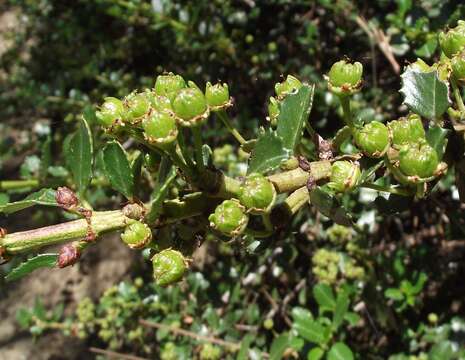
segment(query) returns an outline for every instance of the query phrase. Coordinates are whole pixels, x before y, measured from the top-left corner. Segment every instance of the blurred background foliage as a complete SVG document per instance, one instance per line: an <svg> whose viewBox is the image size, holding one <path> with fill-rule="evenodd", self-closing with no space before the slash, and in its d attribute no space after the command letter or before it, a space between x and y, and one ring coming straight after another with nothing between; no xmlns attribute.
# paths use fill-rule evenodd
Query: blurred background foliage
<svg viewBox="0 0 465 360"><path fill-rule="evenodd" d="M75 128L75 119L83 113L90 114L105 96L122 97L134 89L152 86L156 75L169 70L201 83L219 80L227 83L236 102L233 111L235 125L247 135L254 135L265 122L267 100L281 76L290 73L317 86L311 118L319 134L330 137L340 125L340 105L327 90L323 77L332 63L344 56L364 63L366 88L355 97L356 116L390 121L407 112L399 93L401 68L419 56L427 61L437 56L437 31L465 18L465 4L450 0L376 0L372 1L286 0L184 0L76 0L71 2L51 0L9 0L1 5L2 18L13 25L1 31L0 86L0 179L37 179L47 138L54 153L51 170L56 178L66 177L59 149L66 135ZM360 359L464 359L463 348L464 323L463 256L464 215L449 177L444 179L431 199L419 201L409 208L399 200L399 209L383 209L368 190L346 197L343 204L359 217L359 224L367 227L367 236L358 236L349 229L333 225L311 208L298 214L289 231L274 235L271 248L251 254L241 249L206 240L207 251L193 262L193 271L182 285L164 289L153 286L149 269L142 265L135 267L127 282L116 284L98 299L85 299L78 305L76 313L64 316L60 307L47 311L38 300L34 308L18 312L18 321L35 335L54 328L83 339L89 345L153 358L170 359L278 358L282 357L319 359L317 348L327 349L340 343L347 344ZM241 175L243 157L232 144L215 150L215 164L235 176ZM207 135L212 146L230 141L222 127L211 122ZM33 225L49 222L55 214L42 212L29 219ZM109 203L107 190L97 187L91 195L102 204ZM19 194L0 192L0 203ZM227 344L205 341L195 335L224 340ZM322 339L307 329L325 333ZM188 329L189 335L179 333L178 328Z"/></svg>

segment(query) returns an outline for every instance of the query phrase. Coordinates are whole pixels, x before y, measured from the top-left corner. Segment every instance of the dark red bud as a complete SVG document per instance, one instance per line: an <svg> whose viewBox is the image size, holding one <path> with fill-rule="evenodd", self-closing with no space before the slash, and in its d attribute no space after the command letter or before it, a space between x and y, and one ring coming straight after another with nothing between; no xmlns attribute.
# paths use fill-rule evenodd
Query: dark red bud
<svg viewBox="0 0 465 360"><path fill-rule="evenodd" d="M75 207L78 205L79 201L77 197L74 192L70 189L66 187L59 187L56 192L55 199L59 206L63 207L65 209L70 209Z"/></svg>
<svg viewBox="0 0 465 360"><path fill-rule="evenodd" d="M59 268L63 268L68 266L73 265L79 260L81 254L80 253L78 249L74 245L70 244L69 244L62 247L59 253L58 260L57 264Z"/></svg>

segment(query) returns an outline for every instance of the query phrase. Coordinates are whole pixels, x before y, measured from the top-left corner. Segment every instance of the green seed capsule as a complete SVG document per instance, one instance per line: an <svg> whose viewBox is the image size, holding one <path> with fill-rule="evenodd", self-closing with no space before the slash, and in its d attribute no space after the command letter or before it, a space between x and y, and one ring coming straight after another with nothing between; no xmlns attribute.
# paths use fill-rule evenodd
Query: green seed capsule
<svg viewBox="0 0 465 360"><path fill-rule="evenodd" d="M161 96L165 96L169 98L174 94L178 93L182 89L186 87L186 84L184 80L180 75L176 75L170 72L169 74L157 76L156 83L155 81L154 91L155 95Z"/></svg>
<svg viewBox="0 0 465 360"><path fill-rule="evenodd" d="M208 117L208 112L207 103L204 95L197 87L193 87L180 90L176 97L172 103L173 110L182 126L189 126L187 127L195 126L200 123Z"/></svg>
<svg viewBox="0 0 465 360"><path fill-rule="evenodd" d="M184 275L187 269L187 262L183 255L178 251L171 249L167 249L158 253L151 259L153 267L153 275L157 285L162 286L167 286L176 282L180 281Z"/></svg>
<svg viewBox="0 0 465 360"><path fill-rule="evenodd" d="M332 164L331 170L330 181L329 186L338 192L343 192L347 191L351 189L357 185L360 178L361 174L360 168L358 164L348 161L337 161Z"/></svg>
<svg viewBox="0 0 465 360"><path fill-rule="evenodd" d="M245 207L241 205L239 201L235 199L230 200L226 200L216 207L215 212L209 216L210 226L221 233L231 237L240 235L245 229L248 223L248 215L246 214Z"/></svg>
<svg viewBox="0 0 465 360"><path fill-rule="evenodd" d="M143 248L151 242L152 238L152 234L150 228L145 224L138 221L126 227L121 237L121 238L130 248L134 249L138 249Z"/></svg>
<svg viewBox="0 0 465 360"><path fill-rule="evenodd" d="M124 109L123 102L117 98L111 97L107 97L104 102L96 113L96 116L100 124L105 127L109 127L113 125L115 121L122 118L124 113Z"/></svg>
<svg viewBox="0 0 465 360"><path fill-rule="evenodd" d="M163 145L171 144L177 139L178 131L175 118L172 114L165 112L153 112L146 118L145 118L142 124L144 131L144 136L149 142L158 144Z"/></svg>
<svg viewBox="0 0 465 360"><path fill-rule="evenodd" d="M211 107L213 111L223 109L230 106L231 104L229 93L228 84L220 84L220 83L213 85L209 82L206 85L205 97L207 104Z"/></svg>
<svg viewBox="0 0 465 360"><path fill-rule="evenodd" d="M150 102L145 93L140 93L138 94L132 94L127 97L126 98L124 103L126 108L124 119L131 123L135 122L141 119L145 115L149 112L150 108Z"/></svg>
<svg viewBox="0 0 465 360"><path fill-rule="evenodd" d="M458 20L458 25L454 28L450 29L446 32L441 32L439 35L439 43L442 50L447 57L452 58L456 54L462 51L465 47L465 21Z"/></svg>
<svg viewBox="0 0 465 360"><path fill-rule="evenodd" d="M284 81L280 83L276 83L275 88L276 95L280 98L282 98L289 94L293 93L300 89L302 85L301 81L295 77L291 75L288 75Z"/></svg>
<svg viewBox="0 0 465 360"><path fill-rule="evenodd" d="M280 111L280 106L278 100L274 97L270 97L269 102L268 109L268 113L269 115L267 119L271 123L272 127L277 125L277 121Z"/></svg>
<svg viewBox="0 0 465 360"><path fill-rule="evenodd" d="M252 213L264 213L269 211L275 200L276 196L276 192L272 183L263 175L256 173L248 176L247 177L241 186L239 194L239 201Z"/></svg>
<svg viewBox="0 0 465 360"><path fill-rule="evenodd" d="M437 152L423 140L421 140L416 143L410 143L402 148L399 153L399 168L404 175L411 176L416 176L420 178L427 178L433 176L437 168L438 168L439 160Z"/></svg>
<svg viewBox="0 0 465 360"><path fill-rule="evenodd" d="M400 118L398 120L394 120L388 123L388 127L390 131L392 139L392 143L395 147L399 147L408 143L414 143L420 140L425 138L425 133L421 119L417 114L410 114L409 116Z"/></svg>
<svg viewBox="0 0 465 360"><path fill-rule="evenodd" d="M364 126L362 129L356 131L354 135L355 141L357 145L367 156L377 158L383 156L387 150L389 146L389 132L387 127L383 123L376 121L372 121Z"/></svg>
<svg viewBox="0 0 465 360"><path fill-rule="evenodd" d="M460 53L455 55L452 59L451 63L452 73L455 79L464 85L465 81L465 50Z"/></svg>
<svg viewBox="0 0 465 360"><path fill-rule="evenodd" d="M329 88L329 90L333 92L338 95L349 95L359 91L362 85L362 81L363 67L361 63L357 62L352 64L345 60L341 60L333 64L327 76Z"/></svg>

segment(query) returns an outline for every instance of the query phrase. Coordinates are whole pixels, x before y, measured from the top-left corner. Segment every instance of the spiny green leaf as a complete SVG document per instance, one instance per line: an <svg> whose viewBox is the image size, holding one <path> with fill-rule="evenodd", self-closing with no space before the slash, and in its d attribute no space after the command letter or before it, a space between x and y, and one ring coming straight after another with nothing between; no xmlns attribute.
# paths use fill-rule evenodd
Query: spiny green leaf
<svg viewBox="0 0 465 360"><path fill-rule="evenodd" d="M54 206L58 206L55 199L56 190L45 188L31 194L24 199L16 202L6 204L0 206L0 213L10 214L31 207L35 205Z"/></svg>
<svg viewBox="0 0 465 360"><path fill-rule="evenodd" d="M338 342L333 345L329 351L327 357L328 360L353 360L354 356L350 348L345 344L341 342Z"/></svg>
<svg viewBox="0 0 465 360"><path fill-rule="evenodd" d="M86 120L83 117L80 122L77 130L69 139L65 144L64 148L67 165L72 174L74 182L81 196L82 196L90 182L92 176L93 154L92 135Z"/></svg>
<svg viewBox="0 0 465 360"><path fill-rule="evenodd" d="M110 182L112 187L117 191L123 194L126 198L131 199L134 195L134 177L126 153L122 147L118 142L111 142L105 146L103 153L104 169Z"/></svg>
<svg viewBox="0 0 465 360"><path fill-rule="evenodd" d="M44 267L53 267L57 264L58 254L41 254L28 260L22 263L18 266L9 272L5 278L8 281L13 281L18 279L28 274L37 269Z"/></svg>
<svg viewBox="0 0 465 360"><path fill-rule="evenodd" d="M403 85L400 91L405 97L404 102L412 111L420 115L429 119L437 119L446 111L449 105L449 97L447 84L439 79L437 71L426 72L426 73L415 69L409 68L401 75Z"/></svg>
<svg viewBox="0 0 465 360"><path fill-rule="evenodd" d="M275 169L278 168L283 161L288 159L291 153L288 149L285 148L283 141L276 133L269 129L267 129L260 134L252 152L250 159L247 173L266 173Z"/></svg>
<svg viewBox="0 0 465 360"><path fill-rule="evenodd" d="M303 129L311 111L313 101L314 89L314 85L304 84L298 91L297 93L289 95L283 100L278 118L277 135L282 138L284 147L292 153L301 140Z"/></svg>

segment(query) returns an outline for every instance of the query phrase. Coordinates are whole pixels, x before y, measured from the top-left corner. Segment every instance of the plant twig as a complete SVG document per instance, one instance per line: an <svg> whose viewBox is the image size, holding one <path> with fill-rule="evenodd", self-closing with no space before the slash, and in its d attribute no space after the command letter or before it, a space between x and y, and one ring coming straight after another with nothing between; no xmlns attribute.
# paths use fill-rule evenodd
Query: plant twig
<svg viewBox="0 0 465 360"><path fill-rule="evenodd" d="M125 354L120 353L108 350L98 348L94 347L90 347L89 350L90 352L107 356L111 359L126 360L150 360L148 359L133 355Z"/></svg>

